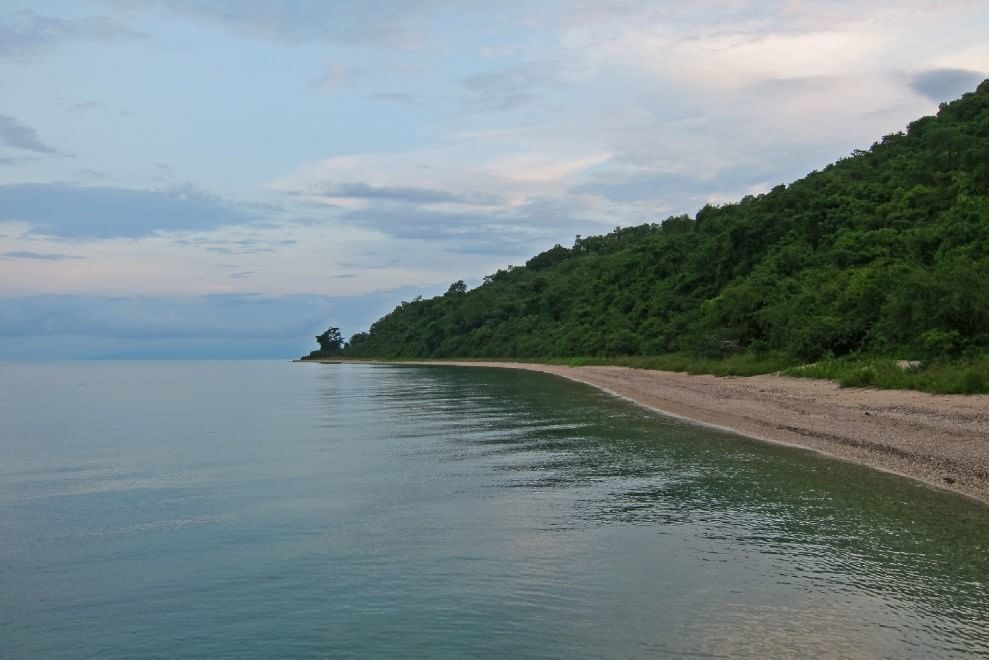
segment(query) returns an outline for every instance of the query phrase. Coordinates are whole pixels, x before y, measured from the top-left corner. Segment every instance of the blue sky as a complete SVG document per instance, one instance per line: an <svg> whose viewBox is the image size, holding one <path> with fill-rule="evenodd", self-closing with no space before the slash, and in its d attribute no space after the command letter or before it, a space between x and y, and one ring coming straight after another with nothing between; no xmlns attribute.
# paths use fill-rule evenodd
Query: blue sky
<svg viewBox="0 0 989 660"><path fill-rule="evenodd" d="M476 285L484 275L575 237L647 222L767 190L867 145L977 85L989 71L989 4L973 1L785 1L709 0L689 4L624 0L536 2L369 0L360 3L298 0L125 0L55 2L0 2L0 359L150 357L292 357L314 346L312 336L332 323L349 335L405 299L442 292L457 278Z"/></svg>

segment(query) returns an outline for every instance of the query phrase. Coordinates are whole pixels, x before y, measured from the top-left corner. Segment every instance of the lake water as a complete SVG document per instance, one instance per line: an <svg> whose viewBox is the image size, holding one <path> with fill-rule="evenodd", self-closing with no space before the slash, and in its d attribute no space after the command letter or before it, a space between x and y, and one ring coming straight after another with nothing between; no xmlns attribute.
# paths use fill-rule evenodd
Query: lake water
<svg viewBox="0 0 989 660"><path fill-rule="evenodd" d="M7 658L543 657L550 658L709 657L969 657L989 654L989 508L896 477L664 418L584 386L537 373L444 367L249 363L146 363L0 364L0 656Z"/></svg>

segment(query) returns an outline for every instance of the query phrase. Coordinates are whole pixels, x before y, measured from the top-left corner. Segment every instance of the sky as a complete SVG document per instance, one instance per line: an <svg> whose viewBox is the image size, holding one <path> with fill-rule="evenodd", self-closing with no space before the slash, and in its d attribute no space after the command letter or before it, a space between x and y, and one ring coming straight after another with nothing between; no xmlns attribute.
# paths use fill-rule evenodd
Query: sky
<svg viewBox="0 0 989 660"><path fill-rule="evenodd" d="M868 146L989 78L989 4L982 0L598 1L290 0L0 0L0 359L173 358L291 358L316 347L313 336L332 324L349 336L405 300L442 293L456 279L475 287L485 275L579 236L650 222L763 192Z"/></svg>

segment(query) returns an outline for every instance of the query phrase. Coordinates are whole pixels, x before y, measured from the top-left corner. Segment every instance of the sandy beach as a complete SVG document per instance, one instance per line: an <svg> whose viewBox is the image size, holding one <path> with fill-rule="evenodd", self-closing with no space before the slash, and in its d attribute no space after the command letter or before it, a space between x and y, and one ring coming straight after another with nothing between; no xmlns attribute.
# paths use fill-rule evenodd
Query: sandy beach
<svg viewBox="0 0 989 660"><path fill-rule="evenodd" d="M656 411L729 430L760 440L798 447L912 478L935 487L957 492L989 504L989 395L936 395L900 390L842 389L832 382L772 375L745 377L719 377L606 366L573 367L525 363L485 362L424 361L392 364L434 364L452 366L522 369L552 374L587 384Z"/></svg>

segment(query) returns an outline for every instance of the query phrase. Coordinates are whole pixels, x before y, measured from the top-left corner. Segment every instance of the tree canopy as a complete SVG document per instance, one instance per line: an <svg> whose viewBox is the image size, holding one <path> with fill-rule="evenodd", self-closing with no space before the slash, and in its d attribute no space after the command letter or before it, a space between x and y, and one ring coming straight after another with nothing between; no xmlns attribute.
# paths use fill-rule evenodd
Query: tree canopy
<svg viewBox="0 0 989 660"><path fill-rule="evenodd" d="M405 302L354 338L341 352L356 357L534 357L652 355L681 351L711 356L736 350L782 351L805 360L860 352L907 357L931 357L983 353L989 348L989 84L987 80L975 91L871 145L797 181L728 205L703 207L693 216L676 216L659 223L617 229L603 236L578 237L570 247L557 245L520 265L497 271L472 291L458 281L442 296Z"/></svg>
<svg viewBox="0 0 989 660"><path fill-rule="evenodd" d="M346 345L343 337L339 328L331 326L325 331L315 337L320 348L309 355L313 358L330 357L341 355Z"/></svg>

